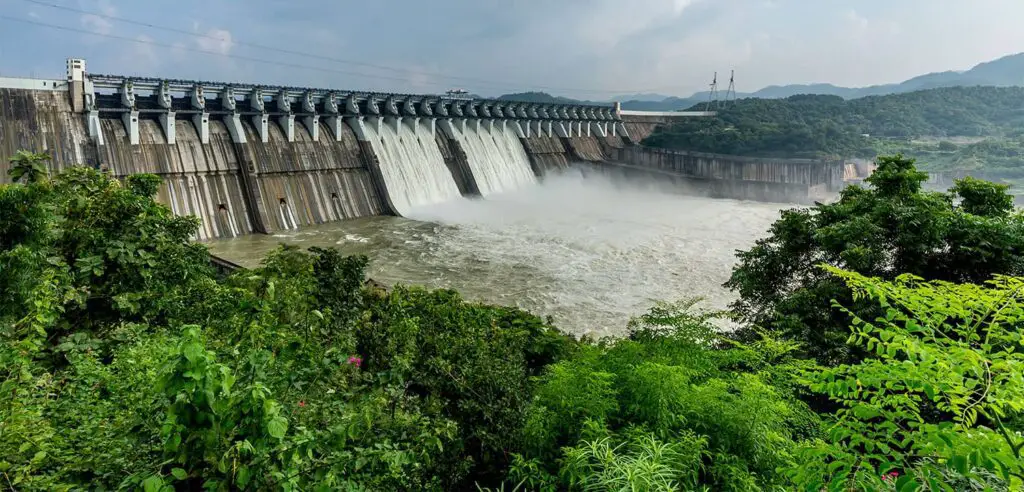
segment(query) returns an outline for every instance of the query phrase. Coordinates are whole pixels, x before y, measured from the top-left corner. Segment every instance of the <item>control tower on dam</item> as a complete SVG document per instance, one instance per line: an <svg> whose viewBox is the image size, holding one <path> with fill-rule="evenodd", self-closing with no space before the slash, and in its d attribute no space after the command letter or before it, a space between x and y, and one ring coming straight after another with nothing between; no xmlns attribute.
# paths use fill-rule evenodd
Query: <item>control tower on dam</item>
<svg viewBox="0 0 1024 492"><path fill-rule="evenodd" d="M604 163L614 157L640 155L623 150L633 147L656 126L676 117L710 116L714 114L622 112L618 105L543 104L443 95L383 93L236 83L130 77L87 73L85 60L68 59L65 80L0 79L0 152L10 156L19 148L50 153L55 168L86 164L120 176L150 172L164 179L157 198L178 214L193 214L201 217L200 239L265 233L363 216L404 213L417 206L468 196L485 196L529 184L551 170L580 162ZM6 159L0 162L1 179L7 179Z"/></svg>

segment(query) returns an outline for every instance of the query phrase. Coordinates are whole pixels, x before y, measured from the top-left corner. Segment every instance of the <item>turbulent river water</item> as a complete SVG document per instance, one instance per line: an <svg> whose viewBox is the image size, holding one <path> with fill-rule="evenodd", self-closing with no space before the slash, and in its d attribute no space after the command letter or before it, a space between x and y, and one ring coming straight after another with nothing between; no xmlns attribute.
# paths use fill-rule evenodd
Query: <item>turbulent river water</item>
<svg viewBox="0 0 1024 492"><path fill-rule="evenodd" d="M267 251L282 243L310 246L333 246L348 254L367 254L371 259L368 276L386 283L401 283L458 289L468 299L522 307L541 315L551 315L561 329L576 334L621 335L629 319L644 312L658 300L672 301L695 296L705 297L704 307L724 308L734 296L720 285L729 277L736 249L748 247L765 234L785 205L690 197L667 193L640 184L609 181L604 178L567 174L509 193L492 195L485 199L461 199L413 209L407 218L376 217L329 224L268 236L257 235L209 242L213 252L247 266L256 266Z"/></svg>

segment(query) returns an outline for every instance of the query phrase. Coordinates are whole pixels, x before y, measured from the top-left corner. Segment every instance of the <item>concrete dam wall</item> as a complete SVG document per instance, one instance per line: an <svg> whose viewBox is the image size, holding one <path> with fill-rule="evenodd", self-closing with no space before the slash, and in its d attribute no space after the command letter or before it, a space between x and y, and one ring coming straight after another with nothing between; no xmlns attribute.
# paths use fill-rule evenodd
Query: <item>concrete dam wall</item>
<svg viewBox="0 0 1024 492"><path fill-rule="evenodd" d="M590 162L598 170L642 170L649 173L669 173L682 182L703 179L716 197L776 199L784 191L798 194L820 185L822 171L780 162L752 163L721 157L686 157L634 146L628 127L640 125L644 128L669 121L664 114L621 117L617 107L526 103L436 95L383 94L298 88L134 78L85 74L82 61L69 60L67 81L0 80L0 124L0 152L10 155L20 149L50 153L55 169L81 164L107 171L117 177L150 172L164 179L156 198L180 215L197 215L201 220L200 239L267 233L359 217L387 214L403 215L415 208L460 197L484 197L529 185L550 172ZM0 161L0 181L7 181L7 159Z"/></svg>
<svg viewBox="0 0 1024 492"><path fill-rule="evenodd" d="M421 155L437 155L446 167L440 178L416 181L415 171L409 187L430 187L432 181L452 181L462 196L481 195L477 177L490 175L489 190L499 189L505 171L488 169L487 158L508 156L507 167L525 166L530 181L535 179L524 144L534 139L559 142L552 126L527 123L501 126L501 132L464 126L468 119L457 119L466 134L454 139L439 129L436 119L389 118L379 114L367 117L308 119L292 126L296 118L285 114L260 119L258 114L235 116L223 111L145 111L145 103L152 104L157 96L140 100L134 107L98 111L113 102L114 96L95 92L94 106L75 110L68 83L54 80L52 90L19 87L0 89L0 150L8 156L22 149L49 153L55 170L81 164L107 171L118 178L138 173L154 173L163 179L156 198L180 215L195 215L202 219L198 239L265 233L357 217L395 213L384 174L398 175L423 165L422 159L406 152L417 147ZM471 160L459 138L469 137L475 160ZM0 181L7 181L7 159L2 160ZM354 112L380 110L365 103ZM507 114L518 116L525 108L512 107ZM465 110L457 102L441 109ZM560 143L551 150L563 155L565 150ZM382 162L380 155L394 159Z"/></svg>
<svg viewBox="0 0 1024 492"><path fill-rule="evenodd" d="M537 138L523 139L523 144L530 159L531 164L535 172L538 176L542 176L552 171L565 169L569 166L569 162L566 149L560 137L552 137L542 136Z"/></svg>
<svg viewBox="0 0 1024 492"><path fill-rule="evenodd" d="M258 206L264 229L256 232L268 232L347 219L382 214L384 208L368 169L364 155L352 130L342 124L340 140L334 140L322 125L316 140L306 130L294 131L294 139L290 143L278 126L268 125L268 144L261 143L255 127L245 123L246 143L237 144L243 168L252 179L254 200Z"/></svg>
<svg viewBox="0 0 1024 492"><path fill-rule="evenodd" d="M163 178L156 198L177 213L201 218L200 239L265 233L369 215L404 214L414 207L464 196L486 196L535 182L543 167L535 169L532 148L545 155L538 160L564 168L570 155L562 140L591 135L613 135L625 129L610 106L534 104L438 95L385 94L86 74L83 60L68 60L67 81L0 80L0 146L9 155L20 149L48 152L56 169L78 164L105 170L117 177L149 172Z"/></svg>
<svg viewBox="0 0 1024 492"><path fill-rule="evenodd" d="M19 150L30 150L49 153L52 157L52 166L57 169L79 164L93 165L97 162L94 146L87 135L84 119L79 115L72 112L66 90L35 90L0 88L0 182L6 182L8 178L9 158Z"/></svg>
<svg viewBox="0 0 1024 492"><path fill-rule="evenodd" d="M163 183L158 191L157 200L169 206L176 215L195 215L201 218L200 238L231 237L251 233L255 230L249 215L250 211L239 174L239 162L235 149L222 124L210 124L210 144L202 144L194 127L187 120L179 123L176 144L168 145L157 121L143 119L140 123L140 145L129 145L124 127L120 120L106 119L101 121L104 145L98 146L100 167L108 170L114 175L120 177L141 173L151 173L162 177Z"/></svg>
<svg viewBox="0 0 1024 492"><path fill-rule="evenodd" d="M603 167L610 172L620 174L643 174L660 179L670 178L681 187L689 188L696 193L715 198L736 198L775 202L810 203L828 198L844 188L844 162L840 160L834 161L803 159L768 159L670 150L628 145L616 148L609 146L605 150L611 153L611 163Z"/></svg>
<svg viewBox="0 0 1024 492"><path fill-rule="evenodd" d="M176 119L175 143L167 143L166 133L157 118L138 118L138 143L132 146L127 128L119 118L99 118L100 139L90 138L83 115L72 112L67 92L0 88L0 150L5 158L0 161L0 182L8 182L8 157L23 149L51 154L53 170L79 165L103 169L118 177L150 172L164 179L156 198L180 215L197 215L202 220L198 238L232 237L257 232L264 233L356 217L383 214L384 208L365 162L364 154L351 128L343 125L341 139L336 142L323 125L315 142L306 130L295 132L295 140L289 143L278 126L268 125L268 143L261 143L252 122L241 121L248 143L236 144L223 121L212 118L208 123L206 144L190 119ZM252 181L253 193L248 192L247 179Z"/></svg>
<svg viewBox="0 0 1024 492"><path fill-rule="evenodd" d="M352 130L345 131L340 142L324 138L325 132L314 142L306 131L297 132L294 142L287 142L280 128L268 125L268 143L262 144L253 125L245 121L241 122L248 142L235 144L223 121L212 120L208 126L208 143L203 144L192 121L176 120L175 144L167 143L164 131L157 120L139 118L139 144L133 146L120 119L100 119L104 144L99 146L99 163L119 177L140 173L156 174L165 180L157 197L179 215L195 214L202 219L200 238L231 237L257 232L265 233L351 218L381 214L382 207Z"/></svg>
<svg viewBox="0 0 1024 492"><path fill-rule="evenodd" d="M595 136L581 136L566 139L567 146L573 158L579 161L593 162L605 161L610 157L606 155L599 138Z"/></svg>

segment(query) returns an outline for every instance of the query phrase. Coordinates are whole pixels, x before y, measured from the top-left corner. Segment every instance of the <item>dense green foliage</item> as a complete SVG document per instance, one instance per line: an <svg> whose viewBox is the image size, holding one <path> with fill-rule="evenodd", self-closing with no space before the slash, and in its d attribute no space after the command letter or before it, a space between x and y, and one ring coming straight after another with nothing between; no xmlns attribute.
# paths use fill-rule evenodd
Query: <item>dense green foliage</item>
<svg viewBox="0 0 1024 492"><path fill-rule="evenodd" d="M209 268L206 247L190 242L198 220L174 216L152 200L158 181L152 176L132 176L123 184L96 171L76 168L49 181L0 187L0 290L1 304L0 390L9 397L0 402L0 473L20 489L117 488L143 483L151 491L162 487L251 488L449 489L500 474L508 462L504 449L515 448L527 412L532 375L567 352L572 344L539 319L517 310L464 303L454 292L399 288L389 293L361 288L365 258L342 258L336 251L280 249L267 258L263 267L218 282Z"/></svg>
<svg viewBox="0 0 1024 492"><path fill-rule="evenodd" d="M0 393L0 483L11 490L470 490L487 487L526 490L887 490L1020 490L1023 394L1020 279L1002 278L986 286L927 283L906 277L888 281L815 265L823 261L876 276L941 260L950 280L982 282L989 272L1016 271L1019 235L1003 189L971 179L957 184L958 206L945 195L920 193L918 176L906 160L883 161L871 190L853 189L836 208L789 212L775 229L787 246L778 254L771 239L758 245L764 266L800 273L778 281L792 285L804 281L826 304L794 296L862 351L850 364L824 368L801 355L816 348L814 337L749 330L743 342L722 335L711 321L722 313L699 313L692 302L661 304L629 324L627 337L595 341L570 339L528 312L466 302L454 291L399 287L389 290L363 285L366 257L345 257L332 249L279 247L257 268L218 278L211 268L206 248L189 240L199 226L195 217L178 217L152 200L160 180L147 174L121 180L81 167L0 187ZM822 216L836 218L808 237L807 227ZM947 253L933 250L935 236L952 245ZM895 242L876 243L895 229ZM813 290L826 284L841 296ZM817 412L823 399L835 410ZM775 291L778 300L795 294Z"/></svg>
<svg viewBox="0 0 1024 492"><path fill-rule="evenodd" d="M49 154L45 153L35 153L22 150L18 152L9 160L10 166L8 173L13 182L23 181L29 183L42 179L48 175L48 170L46 164L51 158Z"/></svg>
<svg viewBox="0 0 1024 492"><path fill-rule="evenodd" d="M952 87L848 100L836 96L801 95L780 99L742 99L730 104L712 119L683 119L670 126L659 129L643 142L649 146L729 154L784 157L791 156L876 157L887 141L878 138L950 137L955 136L978 137L984 136L1018 138L1024 125L1024 87Z"/></svg>
<svg viewBox="0 0 1024 492"><path fill-rule="evenodd" d="M526 453L511 475L515 478L552 489L621 490L692 490L704 485L714 490L762 490L784 484L784 477L775 471L788 463L796 442L817 434L819 421L796 396L789 382L808 364L791 358L792 346L763 340L748 346L732 346L722 339L706 315L694 316L689 304L660 306L632 323L627 338L583 347L576 358L553 365L542 379L527 426Z"/></svg>
<svg viewBox="0 0 1024 492"><path fill-rule="evenodd" d="M898 156L879 159L877 171L868 179L869 189L856 186L846 188L837 202L806 209L789 209L751 249L738 253L739 260L727 285L741 296L733 307L750 324L778 330L785 339L801 342L807 354L826 364L859 360L862 354L846 343L848 318L842 313L828 308L834 299L850 303L851 293L838 278L816 267L823 263L866 275L890 279L907 272L928 279L978 283L990 279L993 274L1024 274L1024 216L1013 211L1012 200L1003 186L969 178L962 180L948 193L922 191L921 184L925 176L914 168L912 161ZM873 304L866 301L851 307L867 318ZM740 329L741 334L750 335L751 328Z"/></svg>
<svg viewBox="0 0 1024 492"><path fill-rule="evenodd" d="M990 138L958 144L947 140L933 141L886 140L877 142L876 147L880 155L889 155L902 154L922 162L921 169L930 171L949 173L956 175L969 175L983 179L1012 184L1011 192L1018 194L1022 193L1021 180L1024 176L1024 137L1016 136L1011 138Z"/></svg>
<svg viewBox="0 0 1024 492"><path fill-rule="evenodd" d="M806 381L813 390L826 394L841 406L825 440L803 444L796 454L804 465L790 471L797 481L815 490L826 484L833 490L854 484L861 490L882 490L892 486L900 490L916 490L923 485L931 490L1019 490L1024 484L1024 437L1020 433L1022 426L1007 421L1024 413L1024 343L1020 330L1024 317L1021 279L1000 277L985 287L941 282L927 283L905 274L892 284L829 268L829 272L845 280L855 293L854 299L869 299L884 308L884 315L870 321L840 306L853 320L850 341L868 349L875 357L858 363L806 374Z"/></svg>

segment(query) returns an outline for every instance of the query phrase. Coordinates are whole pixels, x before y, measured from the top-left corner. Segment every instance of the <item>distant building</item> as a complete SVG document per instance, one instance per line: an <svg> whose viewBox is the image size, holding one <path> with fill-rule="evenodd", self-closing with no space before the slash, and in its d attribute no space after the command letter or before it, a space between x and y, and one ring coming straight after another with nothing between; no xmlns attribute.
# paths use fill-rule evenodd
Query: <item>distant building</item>
<svg viewBox="0 0 1024 492"><path fill-rule="evenodd" d="M451 89L445 92L445 96L452 99L473 99L472 95L467 91L463 89Z"/></svg>

